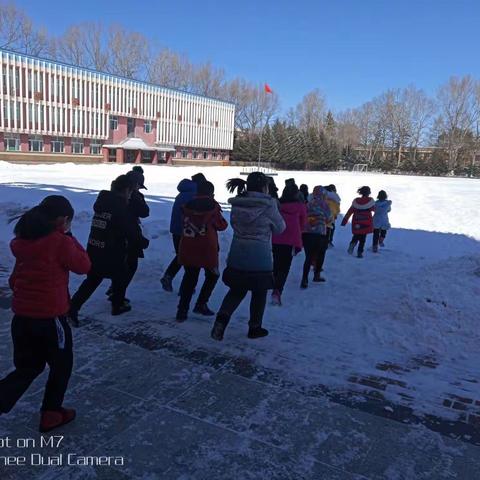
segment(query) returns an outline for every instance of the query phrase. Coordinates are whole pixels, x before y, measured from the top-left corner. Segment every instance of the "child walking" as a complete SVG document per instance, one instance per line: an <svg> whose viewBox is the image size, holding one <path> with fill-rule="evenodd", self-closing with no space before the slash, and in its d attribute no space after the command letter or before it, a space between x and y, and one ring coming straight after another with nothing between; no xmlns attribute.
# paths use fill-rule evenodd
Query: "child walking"
<svg viewBox="0 0 480 480"><path fill-rule="evenodd" d="M387 193L382 189L378 194L375 204L375 211L373 219L373 224L374 228L373 235L373 242L372 249L374 253L378 253L378 244L382 247L384 246L384 240L387 234L387 232L391 227L388 214L391 210L392 201L388 199Z"/></svg>
<svg viewBox="0 0 480 480"><path fill-rule="evenodd" d="M194 313L207 316L213 316L214 312L209 309L208 302L220 275L218 269L219 264L218 253L219 253L218 232L226 229L228 224L222 215L220 206L214 199L214 186L211 182L206 181L198 185L197 196L183 207L183 234L180 241L178 263L184 266L185 270L180 289L180 298L176 320L181 322L187 319L190 304L202 267L205 271L205 280L197 300Z"/></svg>
<svg viewBox="0 0 480 480"><path fill-rule="evenodd" d="M340 197L337 193L336 186L332 184L324 188L327 190L326 201L331 211L333 218L331 222L327 225L328 229L329 247L334 247L333 241L335 229L335 222L340 212L340 205L341 201Z"/></svg>
<svg viewBox="0 0 480 480"><path fill-rule="evenodd" d="M321 271L322 271L329 240L327 229L327 225L334 219L326 201L326 195L327 191L321 186L316 186L313 191L311 198L307 205L307 222L304 229L303 238L303 243L305 251L305 259L301 284L302 289L308 288L308 277L313 262L314 268L314 282L325 282L325 278L321 277Z"/></svg>
<svg viewBox="0 0 480 480"><path fill-rule="evenodd" d="M352 230L353 236L348 249L348 254L353 254L355 248L358 242L357 258L363 258L363 254L367 235L373 232L373 227L372 214L375 208L375 201L370 197L371 191L370 187L366 186L363 186L356 192L362 196L355 199L346 214L341 225L344 226L348 223L349 218L352 216Z"/></svg>
<svg viewBox="0 0 480 480"><path fill-rule="evenodd" d="M247 178L246 182L242 179L230 179L226 185L230 192L237 190L238 195L228 201L232 205L231 216L231 223L234 233L227 261L227 267L223 274L223 280L229 290L222 303L211 332L211 337L216 340L223 340L225 330L232 315L249 292L251 292L249 329L247 337L253 339L267 336L269 331L261 327L267 298L267 293L273 286L272 234L280 234L285 228L285 223L278 209L277 201L268 194L269 180L267 176L260 172L253 172Z"/></svg>
<svg viewBox="0 0 480 480"><path fill-rule="evenodd" d="M286 184L280 199L280 212L286 224L286 228L282 234L272 236L273 253L274 289L272 295L272 305L282 305L281 297L291 266L293 256L300 252L303 246L302 237L302 232L305 226L307 218L307 212L303 197L300 193L298 187L295 183L290 182Z"/></svg>
<svg viewBox="0 0 480 480"><path fill-rule="evenodd" d="M9 412L33 382L43 371L47 363L50 369L41 409L40 432L48 432L75 419L76 411L62 406L71 374L73 362L72 335L66 316L69 309L69 294L68 287L70 270L80 275L88 273L91 265L87 253L70 232L74 211L69 201L64 196L47 196L40 204L23 214L14 228L15 237L10 246L16 261L9 283L13 293L12 309L14 314L12 322L13 358L15 370L0 381L0 414Z"/></svg>

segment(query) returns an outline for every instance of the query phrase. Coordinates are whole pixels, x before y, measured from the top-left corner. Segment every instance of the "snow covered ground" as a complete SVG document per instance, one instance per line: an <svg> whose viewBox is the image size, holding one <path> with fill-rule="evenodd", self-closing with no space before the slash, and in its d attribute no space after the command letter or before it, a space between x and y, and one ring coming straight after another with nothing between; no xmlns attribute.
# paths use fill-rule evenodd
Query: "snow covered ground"
<svg viewBox="0 0 480 480"><path fill-rule="evenodd" d="M132 312L119 318L111 318L102 287L81 311L109 328L133 328L140 320L159 336L179 339L195 348L242 357L256 365L281 372L286 379L309 386L322 385L333 391L378 390L388 402L407 405L420 415L428 413L456 420L460 410L446 408L443 400L465 396L474 405L480 398L480 332L478 326L480 306L480 223L478 219L480 180L397 176L340 172L280 172L275 182L281 188L286 178L294 177L298 184L307 183L310 187L334 183L342 199L342 212L346 211L358 187L367 183L375 194L380 189L386 190L393 201L391 220L393 228L388 235L385 249L378 255L368 252L363 260L348 256L346 251L351 229L337 226L334 248L328 251L325 267L326 283L299 290L303 253L295 258L284 296L284 307L267 307L264 324L271 332L270 337L254 342L246 339L247 305L243 305L231 323L223 343L217 344L209 338L211 322L194 316L182 325L174 323L177 296L162 291L158 280L174 254L169 232L170 211L178 182L201 170L196 167L145 166L147 197L152 214L144 223L144 231L152 241L128 295L134 307ZM111 179L131 168L126 165L19 165L0 162L0 289L6 285L6 276L13 263L7 245L13 233L7 219L52 193L63 194L70 199L76 211L73 232L85 245L89 229L93 202L98 191L109 187ZM239 175L240 168L213 167L202 170L216 186L216 199L225 205L229 195L224 186L227 179ZM231 239L231 229L220 237L222 265ZM218 307L226 289L220 282L211 301L212 309ZM72 276L72 291L82 279ZM477 414L467 406L468 414ZM179 275L174 282L178 289Z"/></svg>

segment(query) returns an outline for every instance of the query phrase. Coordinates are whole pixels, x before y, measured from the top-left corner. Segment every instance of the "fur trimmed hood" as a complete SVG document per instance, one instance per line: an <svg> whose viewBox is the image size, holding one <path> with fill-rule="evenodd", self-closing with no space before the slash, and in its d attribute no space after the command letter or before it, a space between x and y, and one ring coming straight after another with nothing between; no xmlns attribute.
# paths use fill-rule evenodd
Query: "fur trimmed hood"
<svg viewBox="0 0 480 480"><path fill-rule="evenodd" d="M368 210L374 207L375 205L375 201L373 198L369 197L357 197L352 203L352 207L359 210Z"/></svg>

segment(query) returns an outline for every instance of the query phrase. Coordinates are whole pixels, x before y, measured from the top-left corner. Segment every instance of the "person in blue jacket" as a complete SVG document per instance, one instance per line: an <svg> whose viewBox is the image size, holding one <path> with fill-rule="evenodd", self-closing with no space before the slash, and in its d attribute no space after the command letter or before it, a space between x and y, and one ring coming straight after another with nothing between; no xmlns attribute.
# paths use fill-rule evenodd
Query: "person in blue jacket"
<svg viewBox="0 0 480 480"><path fill-rule="evenodd" d="M170 231L172 238L175 251L175 256L164 273L161 282L163 289L169 292L173 291L172 281L181 268L177 258L183 227L183 207L194 198L197 192L198 185L206 181L205 177L201 172L192 176L191 179L184 179L178 184L177 189L179 193L176 197L172 209L170 227Z"/></svg>
<svg viewBox="0 0 480 480"><path fill-rule="evenodd" d="M372 249L374 253L378 253L378 246L384 247L384 240L387 234L387 232L391 227L389 220L388 214L391 210L392 201L388 199L387 193L382 189L378 194L377 199L375 203L375 207L373 221L374 230L373 235L373 242Z"/></svg>

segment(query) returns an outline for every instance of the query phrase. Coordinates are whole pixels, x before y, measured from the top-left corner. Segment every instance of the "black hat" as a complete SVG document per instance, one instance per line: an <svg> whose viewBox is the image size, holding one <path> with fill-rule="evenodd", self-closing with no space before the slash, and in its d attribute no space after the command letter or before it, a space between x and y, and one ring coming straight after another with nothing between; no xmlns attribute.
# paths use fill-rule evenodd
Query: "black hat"
<svg viewBox="0 0 480 480"><path fill-rule="evenodd" d="M202 183L206 181L206 177L202 174L204 173L197 173L191 177L192 181L198 184Z"/></svg>
<svg viewBox="0 0 480 480"><path fill-rule="evenodd" d="M134 167L133 169L126 174L129 178L130 181L135 184L138 184L140 189L147 189L144 184L145 178L143 174L143 169L140 168L142 167Z"/></svg>

